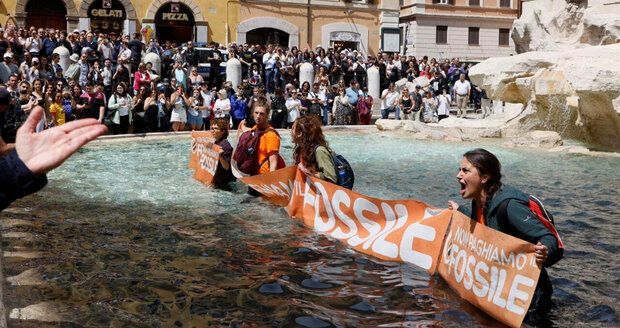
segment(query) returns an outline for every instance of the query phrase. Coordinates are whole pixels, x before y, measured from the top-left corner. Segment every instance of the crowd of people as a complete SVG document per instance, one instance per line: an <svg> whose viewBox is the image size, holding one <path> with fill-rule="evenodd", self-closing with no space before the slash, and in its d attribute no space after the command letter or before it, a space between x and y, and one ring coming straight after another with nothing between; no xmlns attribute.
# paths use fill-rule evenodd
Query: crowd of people
<svg viewBox="0 0 620 328"><path fill-rule="evenodd" d="M192 40L181 45L167 41L160 45L155 38L145 43L139 33L130 36L74 30L70 33L58 30L31 27L27 29L12 26L0 32L0 83L6 85L13 97L12 107L0 119L2 133L5 140L13 140L13 135L35 104L41 104L46 112L37 129L43 129L81 118L94 118L107 125L114 134L210 129L213 119L229 119L232 128L237 128L240 122L251 119L251 107L260 95L271 100L273 110L270 122L274 128L290 128L297 118L306 114L318 115L324 125L371 124L373 97L368 94L367 69L377 67L380 73L381 97L381 116L386 119L393 111L395 119L413 119L425 122L436 122L450 115L450 105L456 102L459 108L458 116L464 115L469 102L474 108L480 104L480 90L467 81L469 66L456 58L444 61L385 53L367 57L356 50L325 48L319 45L314 49L285 48L272 45L231 44L227 47L212 42L209 58L201 58ZM242 82L234 87L218 67L228 58L238 58L242 66ZM430 84L424 88L419 87L413 92L395 90L395 82L403 78L411 81L420 76L428 77ZM313 64L315 73L314 81L306 81L299 86L300 68L303 63ZM65 69L60 65L60 55L53 52L60 45L69 50L70 65ZM143 58L150 53L155 53L161 57L161 69L157 71ZM206 60L211 68L207 76L198 72L199 60ZM467 86L459 88L459 82Z"/></svg>

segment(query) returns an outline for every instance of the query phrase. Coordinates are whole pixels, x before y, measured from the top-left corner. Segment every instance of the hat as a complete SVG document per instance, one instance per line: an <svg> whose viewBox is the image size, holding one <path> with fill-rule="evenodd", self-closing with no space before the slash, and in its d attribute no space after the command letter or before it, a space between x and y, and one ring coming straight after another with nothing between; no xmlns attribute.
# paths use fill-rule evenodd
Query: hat
<svg viewBox="0 0 620 328"><path fill-rule="evenodd" d="M8 52L7 52L2 56L5 58L13 58L13 57L12 53Z"/></svg>
<svg viewBox="0 0 620 328"><path fill-rule="evenodd" d="M78 55L74 53L74 55L73 53L70 57L70 60L73 62L77 62L79 61L79 57Z"/></svg>
<svg viewBox="0 0 620 328"><path fill-rule="evenodd" d="M319 45L316 45L315 49L318 48L322 48L322 45L318 44Z"/></svg>
<svg viewBox="0 0 620 328"><path fill-rule="evenodd" d="M73 32L74 33L78 33L79 35L80 31L78 29L74 29Z"/></svg>
<svg viewBox="0 0 620 328"><path fill-rule="evenodd" d="M39 62L39 58L37 57L33 57L32 60L32 62L36 62L34 61Z"/></svg>
<svg viewBox="0 0 620 328"><path fill-rule="evenodd" d="M9 104L11 100L11 96L8 90L4 87L0 87L0 105L7 105Z"/></svg>

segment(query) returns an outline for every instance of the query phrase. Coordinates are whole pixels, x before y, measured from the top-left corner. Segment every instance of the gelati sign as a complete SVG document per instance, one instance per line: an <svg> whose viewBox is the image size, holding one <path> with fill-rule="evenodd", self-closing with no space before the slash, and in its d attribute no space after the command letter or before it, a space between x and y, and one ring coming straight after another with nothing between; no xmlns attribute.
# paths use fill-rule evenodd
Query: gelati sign
<svg viewBox="0 0 620 328"><path fill-rule="evenodd" d="M120 2L112 0L95 0L91 5L88 12L91 18L102 19L116 19L125 20L125 10L123 6Z"/></svg>
<svg viewBox="0 0 620 328"><path fill-rule="evenodd" d="M156 16L156 20L164 21L181 22L193 22L194 20L193 14L190 8L185 5L181 3L167 3L162 6L158 11Z"/></svg>

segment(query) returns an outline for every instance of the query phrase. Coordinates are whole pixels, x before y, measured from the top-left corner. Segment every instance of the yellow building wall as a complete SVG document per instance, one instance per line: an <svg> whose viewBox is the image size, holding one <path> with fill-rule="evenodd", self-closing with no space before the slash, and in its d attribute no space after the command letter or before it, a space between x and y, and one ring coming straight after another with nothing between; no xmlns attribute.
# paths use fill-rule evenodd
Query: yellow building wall
<svg viewBox="0 0 620 328"><path fill-rule="evenodd" d="M229 37L229 41L233 40L236 33L236 27L239 22L239 9L240 5L238 0L214 0L210 1L198 0L182 0L181 2L191 7L194 5L198 7L208 25L208 40L199 40L202 41L216 41L222 43L226 41L226 20L228 15ZM142 27L142 19L146 17L148 11L155 0L151 1L130 0L135 10L138 19L136 29L138 32ZM17 1L19 0L0 0L0 25L4 27L10 15L14 17ZM83 1L64 0L65 2L69 1L73 1L78 11Z"/></svg>
<svg viewBox="0 0 620 328"><path fill-rule="evenodd" d="M15 12L16 3L16 0L1 0L0 3L0 25L4 28L9 18L9 14L11 16L13 16Z"/></svg>
<svg viewBox="0 0 620 328"><path fill-rule="evenodd" d="M299 40L300 49L307 47L312 50L317 45L322 44L322 26L333 23L353 23L367 27L369 32L368 39L368 49L370 54L376 54L380 47L380 33L379 10L354 10L349 13L342 8L332 8L322 7L310 8L310 21L308 21L308 8L301 6L295 6L280 4L274 4L246 3L240 9L239 22L258 17L272 17L284 20L298 27L300 31ZM310 24L310 33L308 33L308 24ZM329 45L321 45L326 47Z"/></svg>

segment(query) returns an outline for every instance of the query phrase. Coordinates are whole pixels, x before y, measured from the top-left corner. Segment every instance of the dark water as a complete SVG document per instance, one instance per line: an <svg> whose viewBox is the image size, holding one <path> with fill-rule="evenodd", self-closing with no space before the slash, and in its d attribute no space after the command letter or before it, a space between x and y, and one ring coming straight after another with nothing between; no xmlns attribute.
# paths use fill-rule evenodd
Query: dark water
<svg viewBox="0 0 620 328"><path fill-rule="evenodd" d="M4 251L40 252L37 258L4 257L4 277L12 277L30 269L42 280L42 284L17 286L5 282L5 301L13 317L9 324L19 327L203 327L207 326L244 327L323 327L502 326L455 295L445 283L408 264L383 262L351 251L339 243L319 235L292 220L280 209L245 195L242 185L233 193L208 189L191 179L187 164L189 140L175 140L108 144L85 149L50 176L50 184L41 192L20 201L1 217L24 220L2 228L2 233L28 232L31 238L3 238ZM568 249L564 259L549 270L555 289L551 318L554 326L619 326L620 295L619 239L620 159L509 150L486 144L502 160L506 182L542 197L551 208ZM420 199L436 206L445 206L447 199L458 199L458 187L454 177L462 153L480 144L447 145L376 134L348 135L341 131L328 134L333 147L348 158L356 171L356 190L375 197ZM16 309L42 303L48 310L47 323L16 319ZM290 141L285 135L284 151L290 159Z"/></svg>

